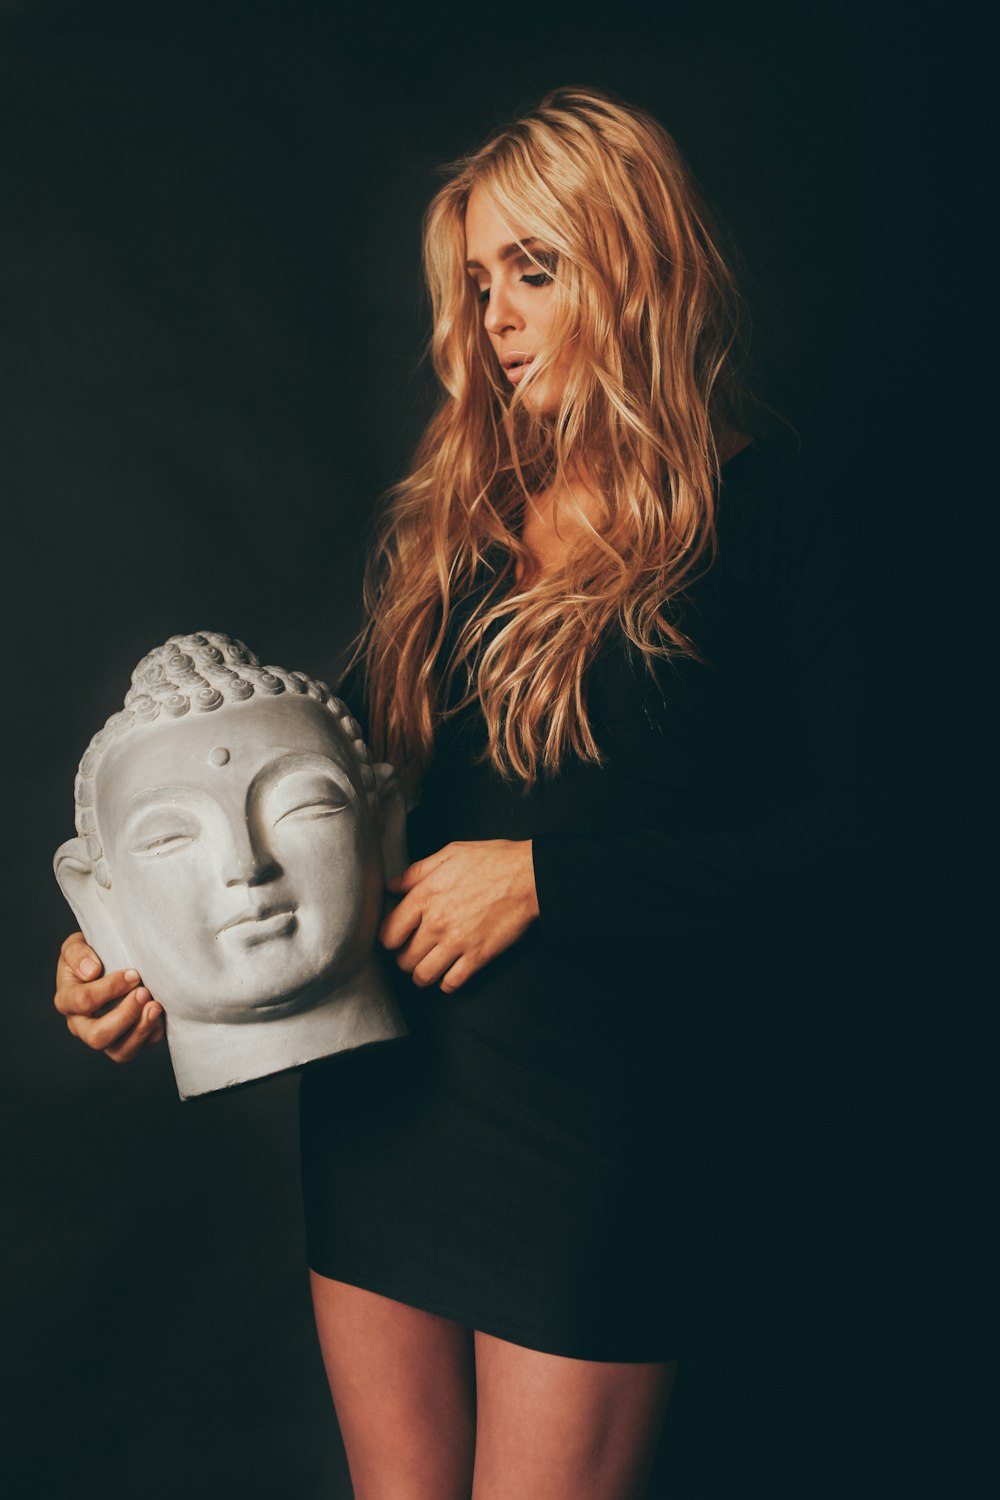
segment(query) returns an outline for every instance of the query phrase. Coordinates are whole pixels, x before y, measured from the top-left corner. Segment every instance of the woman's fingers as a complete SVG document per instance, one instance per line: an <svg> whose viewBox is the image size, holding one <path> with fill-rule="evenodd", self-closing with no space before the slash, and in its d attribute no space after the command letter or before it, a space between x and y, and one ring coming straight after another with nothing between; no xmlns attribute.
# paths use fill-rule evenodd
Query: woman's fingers
<svg viewBox="0 0 1000 1500"><path fill-rule="evenodd" d="M396 962L399 968L410 974L415 986L424 987L434 984L455 962L460 950L453 944L441 943L441 935L431 923L422 922L409 940L396 956Z"/></svg>
<svg viewBox="0 0 1000 1500"><path fill-rule="evenodd" d="M470 959L468 955L463 955L444 972L440 980L440 989L445 993L451 993L465 983L481 966Z"/></svg>
<svg viewBox="0 0 1000 1500"><path fill-rule="evenodd" d="M421 923L421 907L415 896L409 893L384 919L378 931L378 938L384 946L390 949L400 948Z"/></svg>
<svg viewBox="0 0 1000 1500"><path fill-rule="evenodd" d="M386 916L378 932L383 945L396 951L397 966L411 974L415 984L424 985L440 982L445 993L457 988L494 957L517 941L539 914L530 840L488 840L476 842L457 842L412 865L389 887L405 892L397 907Z"/></svg>
<svg viewBox="0 0 1000 1500"><path fill-rule="evenodd" d="M136 988L140 980L138 971L131 969L115 971L98 979L80 982L64 974L60 978L54 998L55 1007L64 1015L93 1016L101 1009L120 1000Z"/></svg>
<svg viewBox="0 0 1000 1500"><path fill-rule="evenodd" d="M437 944L438 938L430 929L427 924L420 924L410 938L394 957L399 969L412 974L418 965Z"/></svg>
<svg viewBox="0 0 1000 1500"><path fill-rule="evenodd" d="M150 1001L144 1005L138 1020L129 1032L115 1044L104 1048L105 1054L117 1063L123 1063L132 1059L139 1050L162 1040L164 1035L163 1015L161 1007L154 1001Z"/></svg>
<svg viewBox="0 0 1000 1500"><path fill-rule="evenodd" d="M133 989L115 1005L99 1017L91 1017L74 1013L67 1016L67 1027L72 1034L94 1050L104 1051L121 1043L139 1020L145 1006L151 1002L151 996L146 988L139 987Z"/></svg>
<svg viewBox="0 0 1000 1500"><path fill-rule="evenodd" d="M92 980L102 973L102 965L99 957L86 941L82 933L78 931L70 935L63 943L60 954L60 961L77 977L85 981Z"/></svg>
<svg viewBox="0 0 1000 1500"><path fill-rule="evenodd" d="M140 983L140 975L136 969L118 970L103 976L100 958L84 938L82 932L76 931L62 943L57 968L54 1005L64 1015L92 1016L103 1008L121 999Z"/></svg>
<svg viewBox="0 0 1000 1500"><path fill-rule="evenodd" d="M455 963L458 955L456 949L434 946L412 971L411 978L418 987L425 987L436 983Z"/></svg>
<svg viewBox="0 0 1000 1500"><path fill-rule="evenodd" d="M141 984L139 972L135 969L117 970L103 976L101 960L79 931L64 940L57 966L57 983L54 1005L67 1019L67 1030L91 1049L103 1051L116 1062L127 1062L143 1047L163 1039L165 1032L162 1008Z"/></svg>

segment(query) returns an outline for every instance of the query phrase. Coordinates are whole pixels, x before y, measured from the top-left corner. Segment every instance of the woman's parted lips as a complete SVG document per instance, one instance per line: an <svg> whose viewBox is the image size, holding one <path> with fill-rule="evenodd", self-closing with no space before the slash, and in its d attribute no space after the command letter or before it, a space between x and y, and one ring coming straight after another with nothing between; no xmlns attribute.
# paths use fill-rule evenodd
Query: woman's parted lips
<svg viewBox="0 0 1000 1500"><path fill-rule="evenodd" d="M501 364L506 371L519 366L530 364L533 360L533 356L524 352L513 351L509 353L501 356Z"/></svg>

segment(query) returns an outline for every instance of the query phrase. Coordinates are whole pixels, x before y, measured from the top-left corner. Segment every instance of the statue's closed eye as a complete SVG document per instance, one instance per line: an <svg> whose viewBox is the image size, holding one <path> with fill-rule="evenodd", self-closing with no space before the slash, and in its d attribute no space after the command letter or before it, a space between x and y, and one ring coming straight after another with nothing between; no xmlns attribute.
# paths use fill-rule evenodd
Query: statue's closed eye
<svg viewBox="0 0 1000 1500"><path fill-rule="evenodd" d="M310 768L295 770L281 778L272 788L268 800L268 816L272 826L287 822L330 818L348 809L350 802L346 792L331 775Z"/></svg>
<svg viewBox="0 0 1000 1500"><path fill-rule="evenodd" d="M144 838L141 842L132 846L130 852L137 857L160 856L178 851L194 842L196 838L195 833L178 830Z"/></svg>
<svg viewBox="0 0 1000 1500"><path fill-rule="evenodd" d="M344 810L347 806L347 802L331 793L315 797L310 797L281 813L274 820L275 826L289 818L312 819L332 816Z"/></svg>

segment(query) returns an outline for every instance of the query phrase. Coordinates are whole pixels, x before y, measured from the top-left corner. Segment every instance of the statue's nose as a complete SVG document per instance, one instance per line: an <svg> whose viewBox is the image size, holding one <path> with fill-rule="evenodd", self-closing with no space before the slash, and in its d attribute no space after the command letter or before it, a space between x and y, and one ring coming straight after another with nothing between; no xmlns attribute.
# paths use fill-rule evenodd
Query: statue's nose
<svg viewBox="0 0 1000 1500"><path fill-rule="evenodd" d="M223 881L227 887L239 885L257 885L273 878L279 871L277 864L263 839L255 836L254 832L243 819L234 821L234 825L230 827L220 861Z"/></svg>

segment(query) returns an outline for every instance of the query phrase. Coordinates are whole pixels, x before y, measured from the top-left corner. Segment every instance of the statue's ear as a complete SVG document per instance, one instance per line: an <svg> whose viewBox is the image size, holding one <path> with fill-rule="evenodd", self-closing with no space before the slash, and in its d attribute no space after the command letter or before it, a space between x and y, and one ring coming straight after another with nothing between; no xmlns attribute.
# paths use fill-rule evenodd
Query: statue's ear
<svg viewBox="0 0 1000 1500"><path fill-rule="evenodd" d="M76 836L60 846L54 857L54 869L57 882L72 910L87 941L100 957L106 973L129 966L133 961L127 955L114 918L113 906L108 893L100 886L96 878L94 862L87 850L86 839Z"/></svg>
<svg viewBox="0 0 1000 1500"><path fill-rule="evenodd" d="M380 763L373 766L377 784L378 814L385 876L387 880L402 874L408 864L406 837L406 800L401 781L394 767L387 763Z"/></svg>

